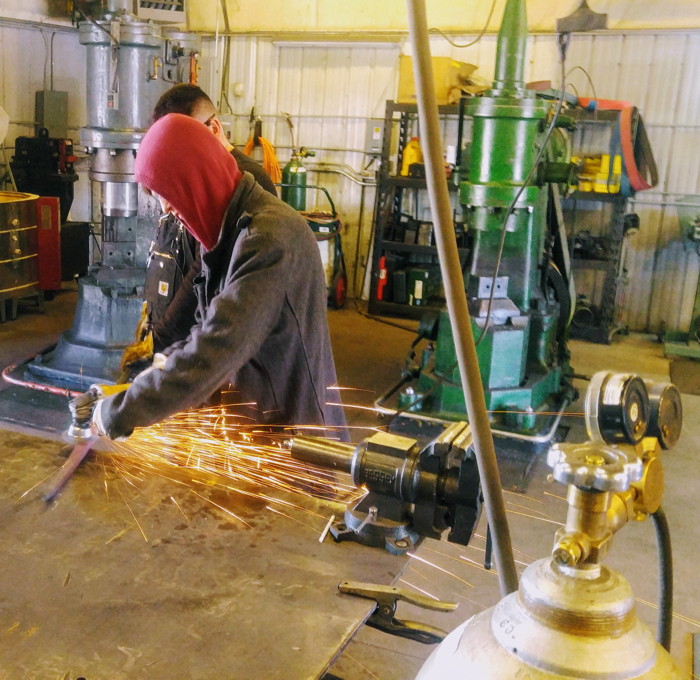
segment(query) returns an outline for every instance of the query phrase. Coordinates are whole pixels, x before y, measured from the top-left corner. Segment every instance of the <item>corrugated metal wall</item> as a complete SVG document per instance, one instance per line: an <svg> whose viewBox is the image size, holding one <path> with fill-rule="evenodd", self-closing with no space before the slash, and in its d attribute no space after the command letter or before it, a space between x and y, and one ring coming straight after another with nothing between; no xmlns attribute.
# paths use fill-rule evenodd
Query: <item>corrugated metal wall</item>
<svg viewBox="0 0 700 680"><path fill-rule="evenodd" d="M77 30L52 28L0 18L0 104L10 116L10 125L5 140L5 151L8 162L13 155L15 139L19 136L33 136L35 132L35 92L44 89L53 89L68 92L68 133L74 140L78 149L78 129L86 122L86 58L85 49L78 41ZM81 180L75 185L75 196L72 218L76 220L89 219L89 182L87 178L87 163L76 165ZM0 156L0 164L5 160Z"/></svg>
<svg viewBox="0 0 700 680"><path fill-rule="evenodd" d="M656 332L665 324L670 328L688 328L699 274L698 256L684 241L675 204L679 197L700 193L700 115L700 32L647 32L628 34L614 33L573 35L567 59L570 88L585 97L595 94L600 98L629 100L641 109L659 169L660 183L654 190L639 194L632 207L640 216L642 224L639 233L629 238L626 249L626 280L621 321L632 329ZM314 161L332 164L335 171L349 166L355 179L371 159L363 152L368 121L383 117L384 101L395 96L398 76L398 55L408 51L406 44L294 44L253 36L238 36L231 39L228 101L231 106L232 140L241 145L248 138L248 115L252 106L264 120L263 135L275 144L282 165L289 157L290 138L280 112L290 113L295 124L296 144L319 150ZM352 272L358 251L360 265L366 261L369 242L374 191L339 173L323 172L311 176L329 189L346 226L345 251ZM496 46L495 36L486 36L473 47L457 48L435 35L431 48L433 56L448 56L478 65L478 74L488 80L493 74ZM560 80L555 36L536 35L529 38L527 80ZM208 91L217 94L223 45L213 40L205 43L203 82ZM364 190L366 201L358 234L360 197ZM469 42L470 36L453 38L458 43Z"/></svg>
<svg viewBox="0 0 700 680"><path fill-rule="evenodd" d="M640 232L629 239L626 250L627 275L621 317L633 329L657 332L664 323L670 328L688 328L700 269L696 252L685 240L676 205L680 197L700 194L700 115L700 31L575 35L568 52L567 71L581 65L589 74L599 97L630 100L642 110L660 172L659 187L639 195L633 206L643 222ZM406 44L286 43L258 36L238 36L231 39L229 84L227 92L233 141L244 144L249 132L248 117L252 106L263 119L263 135L275 144L282 165L288 160L291 138L280 113L289 112L295 125L295 143L317 150L317 157L309 160L308 167L324 165L325 171L312 173L311 179L328 188L346 227L344 246L355 290L362 289L362 265L356 275L355 261L366 262L371 229L374 190L371 184L374 167L364 149L368 123L383 116L385 100L394 97L397 85L399 53L408 51ZM15 136L33 134L34 91L51 86L51 41L54 30L0 19L0 105L9 112L12 123L5 143L10 157ZM53 88L69 92L69 129L77 142L79 127L85 123L85 52L73 30L57 30L53 39ZM438 36L432 37L432 53L477 64L482 78L492 78L496 41L490 34L470 48L455 48ZM557 50L553 35L530 36L527 76L528 80L558 79ZM218 95L223 44L213 39L204 41L202 83L208 92ZM580 95L594 95L585 73L575 69L568 80ZM80 212L89 184L83 167L74 209ZM455 37L456 42L467 42L471 36ZM318 195L318 208L325 208L323 197Z"/></svg>
<svg viewBox="0 0 700 680"><path fill-rule="evenodd" d="M371 119L383 118L385 101L395 95L399 46L300 45L280 43L249 37L231 39L230 85L228 89L228 100L219 101L219 108L226 113L229 103L235 115L223 115L224 122L231 125L232 139L236 145L245 143L250 132L249 117L252 108L263 119L262 135L275 145L281 167L288 161L293 140L282 113L289 113L293 124L294 146L306 146L317 154L304 162L311 172L309 181L327 189L343 222L343 244L348 270L351 296L362 289L363 270L355 266L356 259L365 262L372 225L374 166L364 151L368 124ZM203 86L211 93L219 93L220 74L215 67L223 52L223 46L211 43L204 48ZM307 209L329 210L329 206L324 194L308 192ZM323 165L324 171L312 170Z"/></svg>

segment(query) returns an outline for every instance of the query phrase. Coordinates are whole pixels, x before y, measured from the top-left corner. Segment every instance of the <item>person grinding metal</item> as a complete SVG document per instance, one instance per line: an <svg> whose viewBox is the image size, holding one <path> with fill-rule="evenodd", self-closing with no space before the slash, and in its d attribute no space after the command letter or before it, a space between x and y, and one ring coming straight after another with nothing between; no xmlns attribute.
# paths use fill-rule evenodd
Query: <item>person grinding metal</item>
<svg viewBox="0 0 700 680"><path fill-rule="evenodd" d="M258 423L270 425L314 425L342 429L333 435L345 439L345 418L335 390L336 376L326 318L326 286L319 251L312 231L299 213L263 189L249 173L242 173L234 159L200 121L181 114L168 114L156 122L145 135L135 161L135 178L144 188L158 198L164 212L175 216L200 245L202 267L193 283L197 301L197 321L186 338L168 347L162 360L136 377L126 391L96 401L93 416L95 430L112 438L129 436L136 427L151 425L178 411L203 404L216 390L231 383L231 391L221 390L235 404L254 404L252 416ZM82 395L72 402L72 412L89 407Z"/></svg>
<svg viewBox="0 0 700 680"><path fill-rule="evenodd" d="M147 366L155 352L160 352L174 342L185 339L195 321L194 317L197 305L192 282L201 269L199 247L196 241L172 214L166 214L161 221L150 250L146 272L144 314L136 332L136 342L124 350L121 364L123 381ZM154 123L169 113L185 114L202 123L234 158L241 172L249 172L264 189L277 196L275 185L260 164L232 146L225 134L214 103L201 88L192 84L177 84L165 92L158 101L150 117Z"/></svg>

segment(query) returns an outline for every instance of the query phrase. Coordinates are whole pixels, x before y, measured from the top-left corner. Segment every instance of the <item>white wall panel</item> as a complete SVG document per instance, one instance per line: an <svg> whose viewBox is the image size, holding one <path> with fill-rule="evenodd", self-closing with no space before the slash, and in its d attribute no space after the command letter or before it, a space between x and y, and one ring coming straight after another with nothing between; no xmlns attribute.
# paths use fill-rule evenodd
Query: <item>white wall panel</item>
<svg viewBox="0 0 700 680"><path fill-rule="evenodd" d="M86 84L85 80L86 62L85 48L79 44L77 31L66 29L40 28L35 24L4 23L0 18L0 105L9 113L10 125L5 141L7 160L11 160L14 150L15 139L19 136L34 136L35 92L46 88L68 92L68 134L74 141L76 152L80 152L78 130L86 122ZM89 204L90 184L85 163L79 162L75 166L80 178L75 187L75 197L71 214L72 219L79 220L89 219ZM53 43L53 69L51 57L52 39Z"/></svg>
<svg viewBox="0 0 700 680"><path fill-rule="evenodd" d="M687 35L685 45L686 51L683 57L682 67L675 65L681 73L681 80L678 105L673 122L678 125L689 125L700 126L700 74L700 59L698 55L700 51L700 31Z"/></svg>
<svg viewBox="0 0 700 680"><path fill-rule="evenodd" d="M304 162L310 170L309 183L327 188L344 225L343 242L351 286L358 277L361 286L361 271L356 275L355 261L359 243L360 264L366 261L374 198L373 186L364 186L339 173L346 172L356 177L371 159L363 154L368 120L383 117L385 101L395 96L400 46L384 46L340 44L299 45L245 36L231 38L230 82L242 84L242 97L228 97L234 111L223 118L231 126L233 144L243 145L249 137L248 116L252 105L263 120L263 136L274 144L281 167L285 165L290 156L292 143L287 125L282 116L283 112L290 113L294 127L294 144L316 150L317 156ZM330 206L323 193L308 191L307 209L329 210ZM210 70L216 68L214 60L217 49L213 41L207 41L202 49ZM209 93L216 98L216 84L206 72L202 80L211 84ZM312 169L322 163L329 171L317 172ZM366 178L371 181L374 171L367 171ZM364 191L364 210L359 215ZM217 54L224 53L220 43ZM256 67L250 68L254 59Z"/></svg>

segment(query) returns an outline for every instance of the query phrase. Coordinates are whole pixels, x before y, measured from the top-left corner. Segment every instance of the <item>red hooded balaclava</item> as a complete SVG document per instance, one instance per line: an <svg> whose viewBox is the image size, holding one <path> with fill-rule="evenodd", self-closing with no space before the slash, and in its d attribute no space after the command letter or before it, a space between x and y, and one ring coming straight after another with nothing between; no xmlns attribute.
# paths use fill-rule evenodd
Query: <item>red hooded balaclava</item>
<svg viewBox="0 0 700 680"><path fill-rule="evenodd" d="M159 120L149 129L140 145L135 162L135 179L154 193L168 201L189 232L208 250L212 249L218 240L224 215L242 175L233 157L201 122L180 114L168 114Z"/></svg>

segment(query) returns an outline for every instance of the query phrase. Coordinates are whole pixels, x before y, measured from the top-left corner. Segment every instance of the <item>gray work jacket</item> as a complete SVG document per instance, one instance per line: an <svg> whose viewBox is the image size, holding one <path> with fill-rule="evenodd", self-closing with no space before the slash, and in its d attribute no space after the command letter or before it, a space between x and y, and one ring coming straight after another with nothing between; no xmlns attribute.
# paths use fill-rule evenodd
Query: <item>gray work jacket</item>
<svg viewBox="0 0 700 680"><path fill-rule="evenodd" d="M165 367L137 377L127 391L106 399L102 411L104 424L109 437L129 436L135 427L151 425L176 412L205 403L221 387L230 403L256 405L241 408L258 423L277 425L302 425L346 426L342 407L329 404L340 401L337 390L329 389L337 383L326 319L327 292L318 248L312 230L295 210L266 192L246 173L237 187L225 215L218 243L210 252L202 251L202 269L194 285L198 300L198 321L186 340L171 346ZM345 431L328 434L347 440Z"/></svg>

